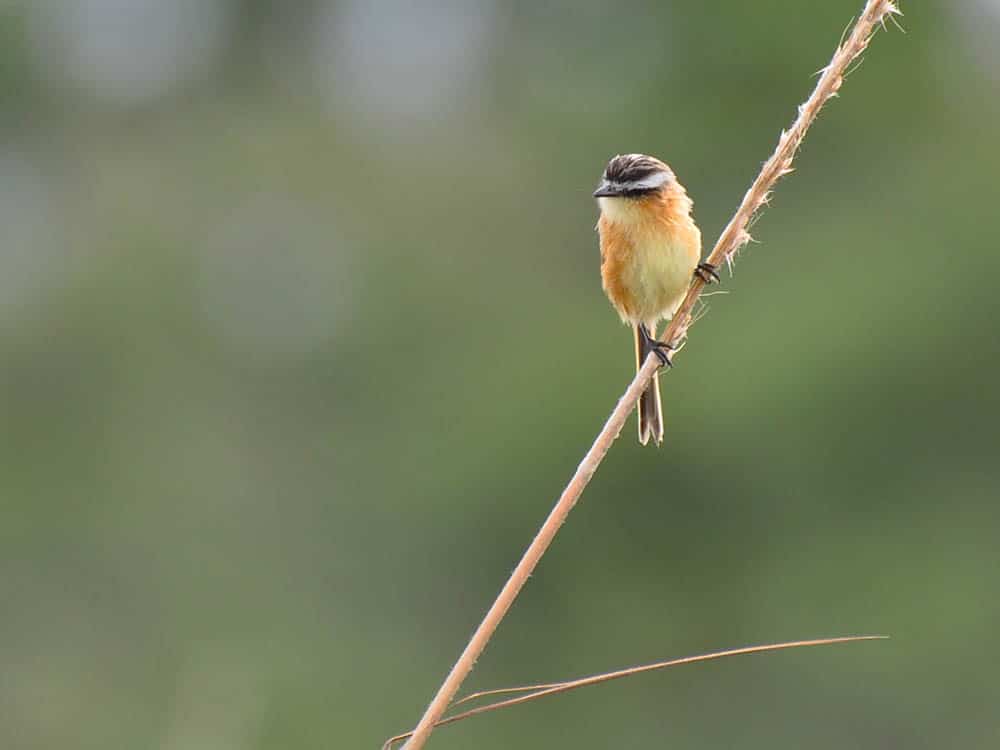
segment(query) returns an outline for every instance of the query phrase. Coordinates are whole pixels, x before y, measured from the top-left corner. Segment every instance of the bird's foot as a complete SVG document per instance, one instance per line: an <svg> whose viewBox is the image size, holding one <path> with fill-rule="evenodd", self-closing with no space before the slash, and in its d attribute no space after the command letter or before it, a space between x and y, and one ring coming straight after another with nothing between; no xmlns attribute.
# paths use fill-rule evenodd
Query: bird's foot
<svg viewBox="0 0 1000 750"><path fill-rule="evenodd" d="M701 279L705 284L720 283L721 281L718 271L718 266L707 262L702 262L697 265L694 275Z"/></svg>
<svg viewBox="0 0 1000 750"><path fill-rule="evenodd" d="M669 353L675 350L675 348L662 342L657 342L652 351L660 361L660 366L670 368L674 367Z"/></svg>
<svg viewBox="0 0 1000 750"><path fill-rule="evenodd" d="M660 341L652 337L648 329L645 325L641 325L639 328L646 349L654 354L660 360L660 367L673 367L670 356L670 352L676 351L676 348L669 343Z"/></svg>

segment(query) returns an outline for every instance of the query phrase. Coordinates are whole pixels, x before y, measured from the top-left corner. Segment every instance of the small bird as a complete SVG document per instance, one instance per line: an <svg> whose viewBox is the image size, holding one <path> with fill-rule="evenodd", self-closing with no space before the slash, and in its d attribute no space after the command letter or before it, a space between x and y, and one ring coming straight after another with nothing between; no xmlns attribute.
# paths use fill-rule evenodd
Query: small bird
<svg viewBox="0 0 1000 750"><path fill-rule="evenodd" d="M597 227L600 239L602 284L605 292L624 323L634 329L637 369L641 367L650 351L658 356L662 365L670 366L669 346L656 339L656 326L662 320L671 318L681 303L696 272L704 281L718 280L715 266L699 262L701 255L701 234L691 215L692 202L668 165L656 158L641 153L614 156L606 166L600 183L594 193L601 210ZM644 445L652 438L658 446L663 439L663 422L658 379L655 375L638 402L638 426L640 443Z"/></svg>

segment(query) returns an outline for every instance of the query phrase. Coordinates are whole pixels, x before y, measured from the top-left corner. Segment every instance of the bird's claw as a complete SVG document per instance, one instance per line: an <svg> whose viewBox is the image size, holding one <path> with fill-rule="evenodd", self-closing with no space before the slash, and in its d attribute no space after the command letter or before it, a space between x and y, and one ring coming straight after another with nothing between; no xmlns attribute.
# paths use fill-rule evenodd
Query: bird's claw
<svg viewBox="0 0 1000 750"><path fill-rule="evenodd" d="M659 359L661 367L673 368L673 365L668 352L675 350L673 346L660 342L656 342L650 351Z"/></svg>
<svg viewBox="0 0 1000 750"><path fill-rule="evenodd" d="M720 283L721 279L718 273L718 266L707 262L702 262L697 265L694 274L706 284L716 283Z"/></svg>
<svg viewBox="0 0 1000 750"><path fill-rule="evenodd" d="M669 353L677 350L676 347L667 342L660 341L652 337L645 325L641 325L640 331L645 343L646 347L659 359L661 367L671 367L673 366Z"/></svg>

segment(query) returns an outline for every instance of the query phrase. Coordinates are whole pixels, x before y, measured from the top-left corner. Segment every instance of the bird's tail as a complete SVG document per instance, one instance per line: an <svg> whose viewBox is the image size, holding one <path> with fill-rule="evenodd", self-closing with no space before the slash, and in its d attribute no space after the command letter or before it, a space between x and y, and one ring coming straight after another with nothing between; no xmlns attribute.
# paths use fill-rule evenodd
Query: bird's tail
<svg viewBox="0 0 1000 750"><path fill-rule="evenodd" d="M658 379L658 373L655 373L647 388L640 397L638 404L638 422L639 440L642 445L646 445L651 437L658 446L662 442L664 429ZM637 369L641 368L651 350L637 324L634 329Z"/></svg>

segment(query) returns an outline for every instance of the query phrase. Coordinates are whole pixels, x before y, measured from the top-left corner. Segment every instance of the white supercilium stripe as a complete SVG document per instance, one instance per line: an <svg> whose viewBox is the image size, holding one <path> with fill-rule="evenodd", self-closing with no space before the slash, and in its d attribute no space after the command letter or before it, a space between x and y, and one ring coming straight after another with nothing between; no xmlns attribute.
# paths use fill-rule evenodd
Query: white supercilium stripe
<svg viewBox="0 0 1000 750"><path fill-rule="evenodd" d="M667 172L659 171L651 174L639 180L627 182L610 182L609 186L615 190L626 191L643 190L654 189L660 187L669 181L671 175Z"/></svg>

